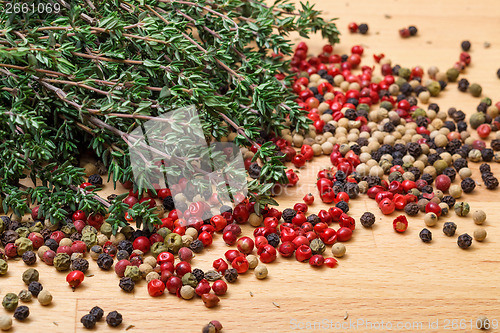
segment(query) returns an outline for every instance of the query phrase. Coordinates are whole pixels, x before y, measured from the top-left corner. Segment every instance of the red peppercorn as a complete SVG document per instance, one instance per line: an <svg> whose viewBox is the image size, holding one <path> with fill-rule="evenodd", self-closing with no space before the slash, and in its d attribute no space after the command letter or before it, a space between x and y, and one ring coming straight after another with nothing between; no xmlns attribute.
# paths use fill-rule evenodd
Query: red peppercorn
<svg viewBox="0 0 500 333"><path fill-rule="evenodd" d="M72 251L70 246L59 246L57 249L56 253L65 253L69 255L70 256L71 256L73 252Z"/></svg>
<svg viewBox="0 0 500 333"><path fill-rule="evenodd" d="M213 267L219 272L223 274L229 267L227 263L224 259L220 258L218 259L216 259L213 263Z"/></svg>
<svg viewBox="0 0 500 333"><path fill-rule="evenodd" d="M234 208L232 216L235 222L239 224L243 224L247 222L250 214L249 213L248 208L243 204L239 204Z"/></svg>
<svg viewBox="0 0 500 333"><path fill-rule="evenodd" d="M302 262L303 262L310 259L312 256L312 251L309 246L305 245L300 245L295 252L295 254L297 261Z"/></svg>
<svg viewBox="0 0 500 333"><path fill-rule="evenodd" d="M325 189L322 194L320 191L320 197L323 202L328 204L333 202L336 198L334 191L330 188Z"/></svg>
<svg viewBox="0 0 500 333"><path fill-rule="evenodd" d="M318 254L314 255L309 259L309 264L314 267L321 267L324 263L324 258L322 255Z"/></svg>
<svg viewBox="0 0 500 333"><path fill-rule="evenodd" d="M90 186L94 186L90 183L88 182L83 182L79 187L83 189L85 189Z"/></svg>
<svg viewBox="0 0 500 333"><path fill-rule="evenodd" d="M251 238L244 236L246 237L241 237L237 242L237 247L239 251L245 254L248 254L252 252L254 248L254 242Z"/></svg>
<svg viewBox="0 0 500 333"><path fill-rule="evenodd" d="M335 230L331 228L327 228L326 230L319 234L320 239L327 245L330 245L334 244L337 240L337 234Z"/></svg>
<svg viewBox="0 0 500 333"><path fill-rule="evenodd" d="M229 250L225 252L225 257L228 262L231 262L236 258L240 256L244 256L245 255L237 250Z"/></svg>
<svg viewBox="0 0 500 333"><path fill-rule="evenodd" d="M305 157L301 154L297 154L292 160L292 162L296 168L300 168L304 166L306 161Z"/></svg>
<svg viewBox="0 0 500 333"><path fill-rule="evenodd" d="M173 263L175 259L173 254L169 252L165 251L166 252L161 252L157 257L157 261L160 265L166 262L170 262Z"/></svg>
<svg viewBox="0 0 500 333"><path fill-rule="evenodd" d="M307 219L304 213L299 211L292 219L292 223L297 226L300 226L307 221Z"/></svg>
<svg viewBox="0 0 500 333"><path fill-rule="evenodd" d="M478 136L483 139L487 139L489 136L491 132L491 126L488 124L481 124L477 129Z"/></svg>
<svg viewBox="0 0 500 333"><path fill-rule="evenodd" d="M335 258L331 257L329 257L324 259L324 264L330 268L333 268L337 266L338 262Z"/></svg>
<svg viewBox="0 0 500 333"><path fill-rule="evenodd" d="M61 231L54 231L53 233L52 231L50 238L53 239L59 244L62 239L66 237L66 235Z"/></svg>
<svg viewBox="0 0 500 333"><path fill-rule="evenodd" d="M207 247L211 245L213 241L213 239L212 235L208 232L202 232L198 237L199 240L203 243L204 247Z"/></svg>
<svg viewBox="0 0 500 333"><path fill-rule="evenodd" d="M447 175L441 174L442 175L438 175L435 180L435 185L437 189L442 191L445 192L448 190L451 184L451 180Z"/></svg>
<svg viewBox="0 0 500 333"><path fill-rule="evenodd" d="M149 252L151 244L150 240L146 237L144 236L140 236L135 239L133 243L133 248L141 251L144 253L145 253Z"/></svg>
<svg viewBox="0 0 500 333"><path fill-rule="evenodd" d="M292 242L287 241L280 244L278 251L283 257L291 257L293 254L295 250L295 247Z"/></svg>
<svg viewBox="0 0 500 333"><path fill-rule="evenodd" d="M217 296L222 296L226 294L227 290L227 283L222 280L216 280L212 285L212 289Z"/></svg>
<svg viewBox="0 0 500 333"><path fill-rule="evenodd" d="M131 265L130 261L125 259L121 259L123 260L118 261L115 266L114 269L117 276L121 278L122 276L123 278L124 274L126 267Z"/></svg>
<svg viewBox="0 0 500 333"><path fill-rule="evenodd" d="M387 198L386 198L379 202L379 207L381 211L384 215L388 215L394 212L395 208L395 204L394 203L391 199Z"/></svg>
<svg viewBox="0 0 500 333"><path fill-rule="evenodd" d="M177 294L177 292L181 289L182 285L182 279L176 276L172 276L167 280L166 285L166 289L172 294Z"/></svg>
<svg viewBox="0 0 500 333"><path fill-rule="evenodd" d="M201 296L210 292L211 288L209 283L206 279L202 279L198 284L195 289L195 293L199 296Z"/></svg>
<svg viewBox="0 0 500 333"><path fill-rule="evenodd" d="M185 275L186 273L190 273L191 271L191 266L188 262L182 261L175 266L175 271L177 275L177 276L181 277Z"/></svg>
<svg viewBox="0 0 500 333"><path fill-rule="evenodd" d="M235 234L230 231L226 231L225 233L224 231L223 238L224 242L228 245L233 245L236 243L237 237Z"/></svg>
<svg viewBox="0 0 500 333"><path fill-rule="evenodd" d="M175 268L173 263L171 262L165 262L160 265L160 271L168 271L172 273L174 272Z"/></svg>
<svg viewBox="0 0 500 333"><path fill-rule="evenodd" d="M260 247L257 252L262 263L269 263L273 262L276 258L277 256L277 252L275 248L269 244L267 244Z"/></svg>
<svg viewBox="0 0 500 333"><path fill-rule="evenodd" d="M431 212L435 214L439 217L441 215L442 211L441 207L436 203L432 201L429 201L425 207L425 212L427 213L431 213Z"/></svg>
<svg viewBox="0 0 500 333"><path fill-rule="evenodd" d="M164 282L159 279L152 279L148 284L147 289L148 287L148 292L150 296L155 297L161 296L164 292L165 290L165 286Z"/></svg>
<svg viewBox="0 0 500 333"><path fill-rule="evenodd" d="M74 222L76 220L81 220L86 221L87 219L85 212L82 211L82 210L78 210L74 212L72 216Z"/></svg>
<svg viewBox="0 0 500 333"><path fill-rule="evenodd" d="M231 264L233 268L235 268L238 273L241 274L245 273L248 269L249 268L249 264L246 258L242 256L241 256L234 259Z"/></svg>
<svg viewBox="0 0 500 333"><path fill-rule="evenodd" d="M352 230L356 229L355 228L355 221L353 217L348 215L344 213L342 213L339 220L339 226L342 227L346 227Z"/></svg>
<svg viewBox="0 0 500 333"><path fill-rule="evenodd" d="M68 274L66 278L66 280L70 286L74 289L80 285L83 281L85 276L84 277L84 273L78 270L76 270L69 273Z"/></svg>
<svg viewBox="0 0 500 333"><path fill-rule="evenodd" d="M394 230L401 233L407 230L408 226L408 222L406 217L403 215L399 215L393 222L393 226Z"/></svg>
<svg viewBox="0 0 500 333"><path fill-rule="evenodd" d="M275 217L265 217L264 220L264 226L267 228L277 228L279 224L279 220Z"/></svg>
<svg viewBox="0 0 500 333"><path fill-rule="evenodd" d="M261 246L268 244L268 241L266 237L264 236L257 236L255 239L255 246L258 250Z"/></svg>
<svg viewBox="0 0 500 333"><path fill-rule="evenodd" d="M219 215L214 215L210 220L211 225L212 225L217 232L222 231L227 225L227 221L223 216Z"/></svg>
<svg viewBox="0 0 500 333"><path fill-rule="evenodd" d="M403 210L405 207L407 203L407 201L406 196L405 196L401 194L395 194L393 200L395 205L395 209L399 210Z"/></svg>
<svg viewBox="0 0 500 333"><path fill-rule="evenodd" d="M355 54L362 55L364 51L364 48L360 45L356 45L351 48L351 53Z"/></svg>
<svg viewBox="0 0 500 333"><path fill-rule="evenodd" d="M299 178L297 174L291 169L289 169L286 171L286 175L289 183L286 185L291 187L296 185L299 180Z"/></svg>
<svg viewBox="0 0 500 333"><path fill-rule="evenodd" d="M320 210L318 213L318 217L319 217L322 223L326 223L328 226L331 222L332 224L333 219L331 215L325 210Z"/></svg>
<svg viewBox="0 0 500 333"><path fill-rule="evenodd" d="M345 242L351 239L353 231L349 228L347 227L342 227L338 230L337 231L337 240L340 242Z"/></svg>
<svg viewBox="0 0 500 333"><path fill-rule="evenodd" d="M358 25L356 23L352 22L350 24L349 22L348 28L351 33L356 33L358 30Z"/></svg>

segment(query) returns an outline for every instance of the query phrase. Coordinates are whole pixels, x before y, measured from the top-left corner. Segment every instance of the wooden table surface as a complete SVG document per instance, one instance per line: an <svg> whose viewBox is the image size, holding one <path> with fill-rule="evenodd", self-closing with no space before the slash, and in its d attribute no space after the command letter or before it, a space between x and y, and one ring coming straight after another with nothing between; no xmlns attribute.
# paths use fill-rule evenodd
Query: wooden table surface
<svg viewBox="0 0 500 333"><path fill-rule="evenodd" d="M392 229L392 220L397 214L382 217L374 201L364 196L351 202L349 214L357 220L366 210L377 214L377 221L372 229L365 229L358 224L352 240L346 243L347 253L335 269L314 269L293 259L280 258L268 266L270 276L264 281L257 280L252 272L239 277L238 282L230 286L217 309L206 309L200 299L185 301L169 294L154 299L148 296L145 281L140 282L133 294L123 293L118 286L118 279L113 272L102 272L91 259L90 277L73 293L64 280L67 273L60 273L40 262L35 266L41 273L40 281L54 296L53 305L42 308L36 300L30 304L31 316L26 322L14 322L13 332L84 332L79 319L97 304L107 312L117 310L123 314L124 322L119 328L111 329L102 321L97 326L98 331L117 331L144 332L149 329L165 332L200 332L203 325L214 318L224 324L224 332L286 332L309 328L327 331L387 331L391 324L394 331L473 331L470 327L480 313L487 315L493 323L500 321L500 228L497 222L500 215L498 211L499 191L490 192L480 187L474 194L464 196L473 209L484 209L489 216L483 226L488 232L488 239L482 243L475 242L469 250L461 250L456 243L457 236L448 238L441 231L444 221L455 221L458 225L457 234L473 232L476 226L470 217L460 218L452 212L432 228L433 240L431 244L423 244L417 235L424 226L423 215L409 219L410 225L406 233L397 235ZM495 76L500 64L500 1L432 0L409 1L393 0L317 1L317 8L324 10L327 17L339 17L338 26L342 33L340 45L335 46L336 53L349 53L352 45L360 44L365 47L364 63L371 65L373 53L383 53L395 63L410 67L420 65L426 69L435 64L443 71L452 66L459 56L461 40L471 40L472 63L463 76L483 86L483 96L490 96L495 102L500 100L500 80ZM314 187L316 171L330 164L328 157L317 158L300 173L300 185L285 197L279 198L280 209L290 207L309 191L318 196ZM480 100L458 91L455 84L450 84L443 95L433 100L446 110L453 105L470 115ZM24 286L20 276L27 267L21 262L10 261L9 273L0 279L0 298L9 292L18 293ZM193 266L208 270L213 260L222 256L227 249L219 234L215 236L214 245L193 260ZM369 23L369 35L349 34L346 26L351 21ZM397 30L410 25L418 26L417 37L401 39ZM324 43L318 35L308 42L311 52L318 52ZM310 209L315 213L329 205L316 202ZM493 172L500 176L500 166L492 165ZM473 177L480 182L476 164ZM243 234L250 234L253 228L246 226ZM483 46L484 41L492 44L488 49ZM460 323L468 328L460 330ZM112 192L110 186L104 192Z"/></svg>

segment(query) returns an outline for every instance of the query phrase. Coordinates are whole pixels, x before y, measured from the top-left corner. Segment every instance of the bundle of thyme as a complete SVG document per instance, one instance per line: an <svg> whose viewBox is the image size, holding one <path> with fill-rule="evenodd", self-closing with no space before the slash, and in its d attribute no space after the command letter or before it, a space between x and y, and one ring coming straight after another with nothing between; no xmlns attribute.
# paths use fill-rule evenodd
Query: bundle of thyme
<svg viewBox="0 0 500 333"><path fill-rule="evenodd" d="M293 51L288 35L296 30L303 37L318 31L332 44L338 41L338 32L334 23L322 19L312 5L302 3L300 8L286 0L266 4L263 0L141 0L75 1L57 0L61 7L60 13L34 12L10 14L3 10L0 17L0 192L3 210L22 216L34 205L40 205L39 214L54 223L63 222L71 211L81 209L87 212L109 212L108 221L116 228L126 225L124 215L129 207L121 203L122 195L110 202L98 197L93 190L77 188L84 180L84 170L78 167L78 158L82 151L91 148L109 170L109 179L115 182L133 180L129 156L128 133L145 122L180 107L194 105L204 121L203 128L206 137L218 140L233 132L237 133L235 144L249 147L264 133L279 133L287 123L296 129L307 128L308 120L296 104L287 79L280 81L275 78L276 73L288 74L289 62L284 59ZM268 193L274 183L287 183L282 157L276 155L271 143L262 144L257 156L265 164L260 179L249 184L252 199L262 206L273 202ZM149 226L159 222L158 217L143 204L137 204L129 212ZM20 186L19 181L27 176L33 181L33 187ZM141 183L134 186L141 192L152 184ZM152 163L149 168L160 168Z"/></svg>

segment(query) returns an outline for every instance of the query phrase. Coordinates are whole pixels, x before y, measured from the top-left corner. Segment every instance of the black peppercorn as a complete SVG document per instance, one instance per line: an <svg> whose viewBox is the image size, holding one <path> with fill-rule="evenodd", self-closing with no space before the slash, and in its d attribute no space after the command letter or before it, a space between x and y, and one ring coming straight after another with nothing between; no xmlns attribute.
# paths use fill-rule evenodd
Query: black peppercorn
<svg viewBox="0 0 500 333"><path fill-rule="evenodd" d="M490 144L491 148L495 151L500 151L500 139L493 139Z"/></svg>
<svg viewBox="0 0 500 333"><path fill-rule="evenodd" d="M20 321L22 321L26 319L29 316L30 312L29 308L26 306L22 305L17 307L14 313L14 318Z"/></svg>
<svg viewBox="0 0 500 333"><path fill-rule="evenodd" d="M413 202L411 202L406 205L404 210L407 215L412 216L418 215L418 214L420 210L417 204Z"/></svg>
<svg viewBox="0 0 500 333"><path fill-rule="evenodd" d="M31 281L28 286L28 290L30 291L33 296L37 297L39 293L43 290L43 288L42 284L37 281Z"/></svg>
<svg viewBox="0 0 500 333"><path fill-rule="evenodd" d="M122 277L119 282L119 287L126 292L131 292L133 291L135 286L135 282L129 277Z"/></svg>
<svg viewBox="0 0 500 333"><path fill-rule="evenodd" d="M117 250L119 251L123 250L127 252L129 255L132 254L133 250L133 244L131 241L127 240L123 240L119 242L117 246Z"/></svg>
<svg viewBox="0 0 500 333"><path fill-rule="evenodd" d="M411 142L406 145L407 150L408 154L409 154L415 158L417 158L422 154L422 150L421 145L415 142Z"/></svg>
<svg viewBox="0 0 500 333"><path fill-rule="evenodd" d="M366 35L369 29L368 25L365 23L363 23L358 26L358 30L361 34Z"/></svg>
<svg viewBox="0 0 500 333"><path fill-rule="evenodd" d="M494 152L493 150L489 148L484 148L486 149L481 150L481 154L483 161L487 162L491 162L494 156Z"/></svg>
<svg viewBox="0 0 500 333"><path fill-rule="evenodd" d="M456 202L456 199L450 195L445 195L441 200L441 202L446 203L450 209L453 208Z"/></svg>
<svg viewBox="0 0 500 333"><path fill-rule="evenodd" d="M461 235L460 235L457 240L457 243L460 248L465 249L469 248L472 244L472 237L466 233Z"/></svg>
<svg viewBox="0 0 500 333"><path fill-rule="evenodd" d="M466 92L469 86L469 81L467 79L463 78L459 80L458 85L458 90L462 92Z"/></svg>
<svg viewBox="0 0 500 333"><path fill-rule="evenodd" d="M97 261L98 267L104 270L110 270L113 264L113 259L109 254L105 253L101 253L98 258Z"/></svg>
<svg viewBox="0 0 500 333"><path fill-rule="evenodd" d="M455 112L452 117L453 118L455 122L464 121L466 117L465 113L461 110L459 110Z"/></svg>
<svg viewBox="0 0 500 333"><path fill-rule="evenodd" d="M227 282L232 283L236 281L238 277L238 273L237 273L236 269L232 268L228 268L224 273L224 278L225 278Z"/></svg>
<svg viewBox="0 0 500 333"><path fill-rule="evenodd" d="M368 183L368 188L370 188L374 186L382 184L381 183L381 179L377 176L366 176L366 177L362 179Z"/></svg>
<svg viewBox="0 0 500 333"><path fill-rule="evenodd" d="M320 218L315 214L310 214L312 215L307 216L306 221L312 224L313 226L321 222Z"/></svg>
<svg viewBox="0 0 500 333"><path fill-rule="evenodd" d="M252 162L254 163L251 163L248 170L248 173L252 179L258 179L260 176L261 170L262 168L256 162Z"/></svg>
<svg viewBox="0 0 500 333"><path fill-rule="evenodd" d="M357 183L347 182L345 186L345 191L348 195L350 199L354 199L358 197L359 193L359 187Z"/></svg>
<svg viewBox="0 0 500 333"><path fill-rule="evenodd" d="M324 133L329 132L333 134L335 134L336 128L334 125L328 123L323 127L323 131Z"/></svg>
<svg viewBox="0 0 500 333"><path fill-rule="evenodd" d="M484 183L485 183L486 188L490 190L494 189L499 186L499 182L497 178L493 176L494 175L490 172L487 172L482 174L482 178Z"/></svg>
<svg viewBox="0 0 500 333"><path fill-rule="evenodd" d="M283 210L282 215L283 220L288 223L291 223L292 219L296 216L296 211L290 208L287 208Z"/></svg>
<svg viewBox="0 0 500 333"><path fill-rule="evenodd" d="M59 246L59 245L55 239L49 238L49 239L45 241L45 246L49 247L52 251L57 251L57 249Z"/></svg>
<svg viewBox="0 0 500 333"><path fill-rule="evenodd" d="M417 34L418 30L415 26L409 26L408 29L410 33L410 36L415 36Z"/></svg>
<svg viewBox="0 0 500 333"><path fill-rule="evenodd" d="M486 173L490 173L491 171L491 166L488 164L485 163L481 164L479 169L481 173L481 174Z"/></svg>
<svg viewBox="0 0 500 333"><path fill-rule="evenodd" d="M189 248L195 253L199 253L203 251L204 247L202 241L198 239L195 239L189 246Z"/></svg>
<svg viewBox="0 0 500 333"><path fill-rule="evenodd" d="M101 186L103 184L103 180L101 176L98 174L93 174L88 178L88 182L95 186Z"/></svg>
<svg viewBox="0 0 500 333"><path fill-rule="evenodd" d="M454 235L456 231L457 227L457 225L453 222L445 222L443 226L443 233L446 235L450 237Z"/></svg>
<svg viewBox="0 0 500 333"><path fill-rule="evenodd" d="M419 234L419 236L423 242L428 243L432 241L432 235L431 231L426 228L423 228Z"/></svg>
<svg viewBox="0 0 500 333"><path fill-rule="evenodd" d="M172 196L168 196L163 199L163 205L166 210L170 211L174 209L175 209L175 205Z"/></svg>
<svg viewBox="0 0 500 333"><path fill-rule="evenodd" d="M122 322L122 315L116 311L113 311L109 313L106 318L106 321L108 325L114 327L119 326Z"/></svg>
<svg viewBox="0 0 500 333"><path fill-rule="evenodd" d="M200 282L203 278L204 280L204 275L205 275L203 271L204 270L198 269L200 268L196 268L192 270L192 274L194 275L198 282Z"/></svg>
<svg viewBox="0 0 500 333"><path fill-rule="evenodd" d="M87 314L83 316L80 321L83 325L85 328L90 329L94 328L96 324L97 321L95 316L91 314Z"/></svg>
<svg viewBox="0 0 500 333"><path fill-rule="evenodd" d="M269 244L274 247L276 248L279 244L280 242L280 238L278 234L276 233L272 233L268 235L267 234L266 238Z"/></svg>
<svg viewBox="0 0 500 333"><path fill-rule="evenodd" d="M335 205L336 207L341 209L343 212L347 214L349 210L349 206L348 203L342 200L340 201Z"/></svg>
<svg viewBox="0 0 500 333"><path fill-rule="evenodd" d="M341 54L341 62L346 62L348 59L348 55L347 54L343 54L342 56Z"/></svg>
<svg viewBox="0 0 500 333"><path fill-rule="evenodd" d="M466 159L464 158L457 158L453 163L454 168L458 171L463 168L467 168L468 167L468 163Z"/></svg>
<svg viewBox="0 0 500 333"><path fill-rule="evenodd" d="M476 185L475 181L471 178L469 177L462 180L461 185L461 187L464 193L470 193L475 189Z"/></svg>
<svg viewBox="0 0 500 333"><path fill-rule="evenodd" d="M423 173L425 174L422 174L421 179L426 181L428 185L430 185L434 182L434 178L432 177L433 176L427 173Z"/></svg>
<svg viewBox="0 0 500 333"><path fill-rule="evenodd" d="M94 306L90 311L89 314L93 315L96 319L96 321L100 321L104 314L104 313L103 309L98 306Z"/></svg>
<svg viewBox="0 0 500 333"><path fill-rule="evenodd" d="M468 40L464 40L466 41L462 41L461 46L462 50L466 52L470 50L471 44Z"/></svg>
<svg viewBox="0 0 500 333"><path fill-rule="evenodd" d="M30 266L35 264L37 260L37 255L32 251L27 251L22 255L22 259L26 265Z"/></svg>
<svg viewBox="0 0 500 333"><path fill-rule="evenodd" d="M375 216L373 213L369 212L365 212L361 217L360 219L360 223L366 228L368 228L372 226L375 222Z"/></svg>
<svg viewBox="0 0 500 333"><path fill-rule="evenodd" d="M467 123L463 121L459 121L461 122L457 122L457 131L460 132L467 131L468 127Z"/></svg>
<svg viewBox="0 0 500 333"><path fill-rule="evenodd" d="M86 259L82 258L77 258L73 260L71 264L71 269L81 271L82 273L86 273L89 267L89 263Z"/></svg>
<svg viewBox="0 0 500 333"><path fill-rule="evenodd" d="M354 120L358 117L357 116L356 110L349 108L345 111L344 117L348 119L349 120Z"/></svg>

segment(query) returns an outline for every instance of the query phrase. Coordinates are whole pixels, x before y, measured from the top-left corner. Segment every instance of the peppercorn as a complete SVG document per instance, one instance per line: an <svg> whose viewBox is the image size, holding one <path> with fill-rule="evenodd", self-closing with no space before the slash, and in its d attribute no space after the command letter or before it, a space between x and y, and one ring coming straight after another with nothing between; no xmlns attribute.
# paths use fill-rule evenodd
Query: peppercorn
<svg viewBox="0 0 500 333"><path fill-rule="evenodd" d="M98 267L104 270L110 270L113 264L113 259L109 254L105 253L101 253L98 258L97 261Z"/></svg>
<svg viewBox="0 0 500 333"><path fill-rule="evenodd" d="M490 173L484 173L483 175L482 173L482 178L485 184L487 189L492 190L499 186L499 182L497 178L492 175L494 174Z"/></svg>
<svg viewBox="0 0 500 333"><path fill-rule="evenodd" d="M87 314L83 316L80 321L83 325L85 328L90 329L94 328L96 324L97 320L95 316L91 314Z"/></svg>
<svg viewBox="0 0 500 333"><path fill-rule="evenodd" d="M28 307L23 305L16 308L14 314L14 318L20 321L22 321L26 319L29 316L30 312Z"/></svg>
<svg viewBox="0 0 500 333"><path fill-rule="evenodd" d="M101 176L98 174L94 174L90 176L89 175L88 182L95 186L101 186L103 184L103 180Z"/></svg>
<svg viewBox="0 0 500 333"><path fill-rule="evenodd" d="M32 299L32 293L28 290L24 289L20 291L19 295L18 295L20 300L23 302L30 302Z"/></svg>
<svg viewBox="0 0 500 333"><path fill-rule="evenodd" d="M259 263L259 259L254 255L247 255L246 259L247 259L249 266L250 269L254 269Z"/></svg>
<svg viewBox="0 0 500 333"><path fill-rule="evenodd" d="M268 270L266 266L262 264L259 264L259 265L255 267L254 273L258 280L259 279L264 279L266 278L268 274Z"/></svg>
<svg viewBox="0 0 500 333"><path fill-rule="evenodd" d="M8 266L7 262L3 259L0 259L0 275L4 275L6 274L8 270Z"/></svg>
<svg viewBox="0 0 500 333"><path fill-rule="evenodd" d="M104 313L103 309L98 306L94 306L89 312L89 314L93 315L96 319L96 321L100 321L104 314Z"/></svg>
<svg viewBox="0 0 500 333"><path fill-rule="evenodd" d="M204 274L204 278L209 281L212 282L213 282L222 278L222 274L214 270L209 270ZM227 273L229 269L224 273Z"/></svg>
<svg viewBox="0 0 500 333"><path fill-rule="evenodd" d="M322 240L318 238L315 238L310 242L310 246L311 250L314 255L318 254L322 254L325 251L326 247L326 246Z"/></svg>
<svg viewBox="0 0 500 333"><path fill-rule="evenodd" d="M481 96L482 91L482 87L478 84L474 83L470 85L469 90L472 96L477 97Z"/></svg>
<svg viewBox="0 0 500 333"><path fill-rule="evenodd" d="M425 243L428 243L432 241L432 235L431 231L425 228L424 229L423 228L419 234L420 239Z"/></svg>
<svg viewBox="0 0 500 333"><path fill-rule="evenodd" d="M458 90L462 92L466 92L469 86L469 81L467 79L463 78L459 80L458 85Z"/></svg>
<svg viewBox="0 0 500 333"><path fill-rule="evenodd" d="M187 273L183 275L181 280L183 285L188 285L194 288L196 288L196 287L198 284L197 278L191 273Z"/></svg>
<svg viewBox="0 0 500 333"><path fill-rule="evenodd" d="M71 265L71 261L70 256L66 253L57 253L54 259L53 263L56 270L60 271L64 271L69 270L69 269Z"/></svg>
<svg viewBox="0 0 500 333"><path fill-rule="evenodd" d="M454 209L456 214L463 217L467 216L470 210L470 207L468 203L464 202L459 202L455 204Z"/></svg>
<svg viewBox="0 0 500 333"><path fill-rule="evenodd" d="M125 277L129 277L135 282L137 282L142 279L141 278L142 276L139 267L132 265L130 265L126 267L124 274Z"/></svg>
<svg viewBox="0 0 500 333"><path fill-rule="evenodd" d="M180 290L179 293L182 298L187 300L192 299L195 295L195 289L193 286L189 285L183 285Z"/></svg>
<svg viewBox="0 0 500 333"><path fill-rule="evenodd" d="M447 70L446 73L447 80L450 82L455 82L457 79L459 75L459 71L458 70L454 68L451 68Z"/></svg>
<svg viewBox="0 0 500 333"><path fill-rule="evenodd" d="M238 274L237 270L233 268L228 268L224 273L224 277L228 283L233 283L237 280L238 276Z"/></svg>
<svg viewBox="0 0 500 333"><path fill-rule="evenodd" d="M415 26L409 26L408 28L410 35L411 36L415 36L417 34L418 30Z"/></svg>
<svg viewBox="0 0 500 333"><path fill-rule="evenodd" d="M425 208L429 201L428 199L423 198L421 199L417 202L417 206L418 206L421 212L425 212Z"/></svg>
<svg viewBox="0 0 500 333"><path fill-rule="evenodd" d="M76 258L78 259L73 260L71 265L71 269L80 271L85 274L89 267L89 263L86 259L80 258Z"/></svg>
<svg viewBox="0 0 500 333"><path fill-rule="evenodd" d="M194 268L192 271L192 273L195 277L197 281L198 282L199 282L203 279L205 274L204 274L203 270L202 270L198 268Z"/></svg>
<svg viewBox="0 0 500 333"><path fill-rule="evenodd" d="M23 282L27 285L34 281L38 281L39 279L39 273L36 269L30 268L23 273L22 278Z"/></svg>
<svg viewBox="0 0 500 333"><path fill-rule="evenodd" d="M39 294L43 289L43 288L42 284L37 281L31 281L28 286L28 290L30 291L33 296L37 297Z"/></svg>
<svg viewBox="0 0 500 333"><path fill-rule="evenodd" d="M470 50L471 44L468 40L464 40L466 41L462 41L461 46L462 50L466 52Z"/></svg>
<svg viewBox="0 0 500 333"><path fill-rule="evenodd" d="M426 214L424 218L424 221L427 226L431 227L436 225L438 220L438 216L434 213L432 212L430 212Z"/></svg>
<svg viewBox="0 0 500 333"><path fill-rule="evenodd" d="M119 286L123 291L127 292L131 292L133 291L135 286L135 282L129 277L122 277L119 282Z"/></svg>
<svg viewBox="0 0 500 333"><path fill-rule="evenodd" d="M406 214L410 216L414 216L418 214L420 210L417 204L412 202L411 202L407 204L404 209ZM375 218L376 217L372 218L375 219Z"/></svg>
<svg viewBox="0 0 500 333"><path fill-rule="evenodd" d="M113 311L107 314L106 320L107 324L112 327L116 327L120 325L121 324L123 319L121 314L116 311Z"/></svg>
<svg viewBox="0 0 500 333"><path fill-rule="evenodd" d="M258 164L257 162L252 162L254 163L251 163L248 169L248 173L250 177L254 179L258 179L260 177L261 169L262 169Z"/></svg>
<svg viewBox="0 0 500 333"><path fill-rule="evenodd" d="M169 211L175 209L175 204L173 199L172 196L168 196L164 198L162 203L163 203L164 208Z"/></svg>
<svg viewBox="0 0 500 333"><path fill-rule="evenodd" d="M480 210L476 210L473 214L472 217L475 224L479 225L483 224L486 219L486 215L484 211Z"/></svg>
<svg viewBox="0 0 500 333"><path fill-rule="evenodd" d="M481 228L479 228L475 230L473 235L475 240L481 242L486 238L487 234L486 230Z"/></svg>
<svg viewBox="0 0 500 333"><path fill-rule="evenodd" d="M199 253L203 251L204 247L202 241L198 239L196 239L189 245L189 249L190 249L195 253Z"/></svg>
<svg viewBox="0 0 500 333"><path fill-rule="evenodd" d="M88 249L90 248L90 249L98 243L97 236L95 233L89 232L82 232L82 234L81 241L82 241L86 244Z"/></svg>
<svg viewBox="0 0 500 333"><path fill-rule="evenodd" d="M472 244L472 237L466 233L461 235L460 235L457 240L457 243L460 248L465 249L469 248Z"/></svg>
<svg viewBox="0 0 500 333"><path fill-rule="evenodd" d="M475 181L471 178L469 177L462 180L461 185L462 190L466 193L470 193L475 189L476 185Z"/></svg>
<svg viewBox="0 0 500 333"><path fill-rule="evenodd" d="M201 297L204 304L207 308L212 308L217 306L220 300L218 296L213 294L207 293L208 294L203 294Z"/></svg>
<svg viewBox="0 0 500 333"><path fill-rule="evenodd" d="M296 216L296 211L290 208L287 208L283 210L282 215L283 220L288 223L291 223L292 219Z"/></svg>
<svg viewBox="0 0 500 333"><path fill-rule="evenodd" d="M19 299L17 295L13 293L7 293L4 297L2 302L2 306L8 311L13 311L17 308Z"/></svg>
<svg viewBox="0 0 500 333"><path fill-rule="evenodd" d="M494 156L494 152L493 150L489 148L486 148L481 150L481 154L482 160L486 162L490 162L492 161Z"/></svg>
<svg viewBox="0 0 500 333"><path fill-rule="evenodd" d="M130 255L134 249L133 247L133 243L131 241L127 240L122 240L118 243L117 248L117 250L120 251L125 251Z"/></svg>
<svg viewBox="0 0 500 333"><path fill-rule="evenodd" d="M344 244L340 243L335 243L332 247L332 252L333 256L339 258L344 256L346 252L346 248Z"/></svg>

